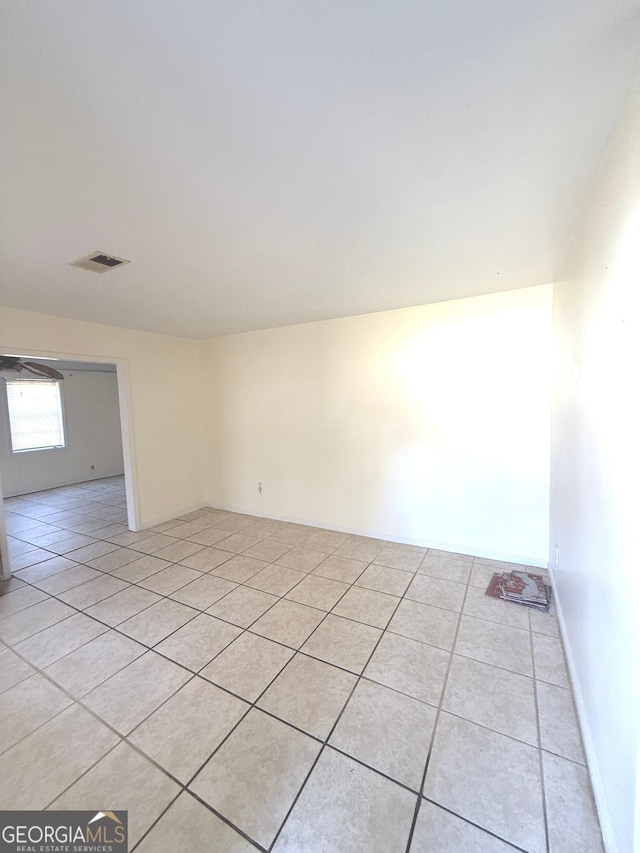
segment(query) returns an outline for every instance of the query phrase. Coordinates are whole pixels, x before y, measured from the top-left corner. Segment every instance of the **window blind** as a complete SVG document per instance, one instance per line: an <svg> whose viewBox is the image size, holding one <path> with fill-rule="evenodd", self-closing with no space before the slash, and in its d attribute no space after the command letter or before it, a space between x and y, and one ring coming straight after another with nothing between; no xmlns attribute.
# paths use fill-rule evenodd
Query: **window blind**
<svg viewBox="0 0 640 853"><path fill-rule="evenodd" d="M56 381L20 380L7 380L6 385L12 448L13 452L65 446L60 384Z"/></svg>

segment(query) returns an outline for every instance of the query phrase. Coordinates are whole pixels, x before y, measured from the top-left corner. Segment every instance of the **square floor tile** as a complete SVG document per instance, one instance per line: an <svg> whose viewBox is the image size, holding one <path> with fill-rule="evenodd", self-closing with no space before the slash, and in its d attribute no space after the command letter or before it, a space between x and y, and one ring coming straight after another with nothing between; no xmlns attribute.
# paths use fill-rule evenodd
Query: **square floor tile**
<svg viewBox="0 0 640 853"><path fill-rule="evenodd" d="M197 570L201 572L210 572L233 558L233 553L209 547L205 547L192 555L181 560L181 564Z"/></svg>
<svg viewBox="0 0 640 853"><path fill-rule="evenodd" d="M420 789L436 717L436 709L416 699L397 692L386 687L363 679L358 684L329 741L332 745L397 781L417 791Z"/></svg>
<svg viewBox="0 0 640 853"><path fill-rule="evenodd" d="M71 704L73 700L41 675L37 674L0 694L0 753L4 752L38 728Z"/></svg>
<svg viewBox="0 0 640 853"><path fill-rule="evenodd" d="M109 631L61 658L46 668L45 673L75 696L79 698L126 666L146 651L145 647L113 631Z"/></svg>
<svg viewBox="0 0 640 853"><path fill-rule="evenodd" d="M572 695L568 689L544 682L538 681L536 687L537 693L541 743L541 748L568 759L585 765L585 760L580 731Z"/></svg>
<svg viewBox="0 0 640 853"><path fill-rule="evenodd" d="M76 561L60 556L53 557L47 552L48 559L40 561L33 565L18 572L18 578L28 583L33 583L79 565ZM18 571L14 566L12 561L12 571L16 572Z"/></svg>
<svg viewBox="0 0 640 853"><path fill-rule="evenodd" d="M127 620L119 625L119 631L148 646L152 646L160 642L186 623L199 614L197 610L167 599L161 600Z"/></svg>
<svg viewBox="0 0 640 853"><path fill-rule="evenodd" d="M117 577L128 581L132 583L137 583L146 578L167 568L171 565L168 561L161 559L151 555L145 555L138 558L122 567L109 573L114 577Z"/></svg>
<svg viewBox="0 0 640 853"><path fill-rule="evenodd" d="M196 609L205 610L237 587L236 583L208 574L198 574L197 578L174 592L169 596L173 599Z"/></svg>
<svg viewBox="0 0 640 853"><path fill-rule="evenodd" d="M378 566L371 564L364 572L354 584L359 587L365 587L380 592L399 596L403 595L413 578L413 574L399 570L382 566Z"/></svg>
<svg viewBox="0 0 640 853"><path fill-rule="evenodd" d="M254 622L274 604L278 601L278 597L267 593L244 586L239 586L207 610L211 614L241 627L248 627Z"/></svg>
<svg viewBox="0 0 640 853"><path fill-rule="evenodd" d="M435 706L439 705L449 660L450 654L440 649L395 634L385 633L365 670L366 677Z"/></svg>
<svg viewBox="0 0 640 853"><path fill-rule="evenodd" d="M474 558L474 560L469 582L473 586L479 586L485 590L490 582L494 573L501 573L504 571L519 570L523 569L523 565L503 563L496 561L490 561L479 558Z"/></svg>
<svg viewBox="0 0 640 853"><path fill-rule="evenodd" d="M128 530L108 537L109 541L114 543L119 546L126 547L141 541L153 535L150 531L145 530L136 532Z"/></svg>
<svg viewBox="0 0 640 853"><path fill-rule="evenodd" d="M10 567L12 572L17 572L49 559L53 556L51 552L40 548L20 554L16 554L10 557ZM11 532L9 526L8 527L9 532Z"/></svg>
<svg viewBox="0 0 640 853"><path fill-rule="evenodd" d="M379 629L341 617L329 614L326 618L306 642L302 648L305 653L358 674L362 672L382 633Z"/></svg>
<svg viewBox="0 0 640 853"><path fill-rule="evenodd" d="M291 546L271 540L265 539L260 541L256 544L243 551L244 555L252 557L269 563L274 562L280 558L290 550Z"/></svg>
<svg viewBox="0 0 640 853"><path fill-rule="evenodd" d="M310 535L306 540L304 545L307 550L313 550L327 554L330 554L349 539L349 534L326 530L317 530Z"/></svg>
<svg viewBox="0 0 640 853"><path fill-rule="evenodd" d="M328 557L318 566L313 571L314 574L351 584L357 580L367 567L368 563L339 556L332 555Z"/></svg>
<svg viewBox="0 0 640 853"><path fill-rule="evenodd" d="M249 709L249 705L201 678L195 678L186 684L130 734L129 739L157 763L186 785L210 757L212 753Z"/></svg>
<svg viewBox="0 0 640 853"><path fill-rule="evenodd" d="M180 664L196 672L206 665L241 633L241 629L207 614L201 614L176 631L156 646L156 651L170 658Z"/></svg>
<svg viewBox="0 0 640 853"><path fill-rule="evenodd" d="M107 631L107 627L80 613L76 613L67 619L57 623L39 632L17 644L15 649L32 664L39 668L43 668Z"/></svg>
<svg viewBox="0 0 640 853"><path fill-rule="evenodd" d="M110 810L128 810L128 842L132 847L147 830L179 792L179 786L165 774L126 743L122 742L50 805L52 810L94 810L96 802L107 802Z"/></svg>
<svg viewBox="0 0 640 853"><path fill-rule="evenodd" d="M155 573L140 581L138 585L164 596L170 595L198 578L202 578L202 573L184 566L178 565L172 565L159 572Z"/></svg>
<svg viewBox="0 0 640 853"><path fill-rule="evenodd" d="M231 556L228 560L212 570L211 574L228 580L237 583L247 583L256 576L260 574L267 564L261 561L241 555Z"/></svg>
<svg viewBox="0 0 640 853"><path fill-rule="evenodd" d="M113 627L130 618L148 607L161 600L160 596L148 590L137 587L129 587L111 596L86 609L86 614Z"/></svg>
<svg viewBox="0 0 640 853"><path fill-rule="evenodd" d="M11 592L28 587L25 583L15 576L12 576L4 580L0 580L0 596L3 596Z"/></svg>
<svg viewBox="0 0 640 853"><path fill-rule="evenodd" d="M69 553L96 542L95 538L80 534L74 534L67 531L63 531L67 534L65 538L60 540L54 544L45 546L54 553L62 555L69 554L71 559L73 559L73 553Z"/></svg>
<svg viewBox="0 0 640 853"><path fill-rule="evenodd" d="M121 579L113 577L109 575L103 575L95 579L63 592L58 593L58 597L73 607L80 609L84 609L124 589L128 588L129 584Z"/></svg>
<svg viewBox="0 0 640 853"><path fill-rule="evenodd" d="M386 628L400 601L398 597L361 587L350 587L333 609L333 614L367 624L382 629Z"/></svg>
<svg viewBox="0 0 640 853"><path fill-rule="evenodd" d="M288 524L271 534L266 538L291 546L291 547L301 545L311 536L315 529L309 526L292 524Z"/></svg>
<svg viewBox="0 0 640 853"><path fill-rule="evenodd" d="M436 556L427 553L418 569L418 573L441 578L453 582L467 584L471 575L472 562L450 558L444 558Z"/></svg>
<svg viewBox="0 0 640 853"><path fill-rule="evenodd" d="M251 626L252 632L294 648L299 648L307 639L327 614L323 611L283 599L272 607Z"/></svg>
<svg viewBox="0 0 640 853"><path fill-rule="evenodd" d="M294 807L273 849L275 853L300 853L304 851L315 851L383 853L405 853L415 810L416 796L393 782L329 748L325 748Z"/></svg>
<svg viewBox="0 0 640 853"><path fill-rule="evenodd" d="M152 554L167 546L180 541L176 538L163 533L155 533L152 535L132 544L131 547L137 551L148 554Z"/></svg>
<svg viewBox="0 0 640 853"><path fill-rule="evenodd" d="M16 556L22 554L27 553L36 549L36 546L30 544L14 538L8 535L7 540L7 544L9 556Z"/></svg>
<svg viewBox="0 0 640 853"><path fill-rule="evenodd" d="M455 649L456 653L529 676L533 674L530 632L464 615L461 618Z"/></svg>
<svg viewBox="0 0 640 853"><path fill-rule="evenodd" d="M348 584L333 580L317 575L309 574L286 595L287 599L326 611L331 610L349 588Z"/></svg>
<svg viewBox="0 0 640 853"><path fill-rule="evenodd" d="M326 739L345 704L357 680L356 676L330 665L298 653L288 664L267 690L261 698L258 705L283 720L318 738Z"/></svg>
<svg viewBox="0 0 640 853"><path fill-rule="evenodd" d="M456 715L533 745L538 746L535 697L533 680L529 677L501 669L469 658L453 655L442 707Z"/></svg>
<svg viewBox="0 0 640 853"><path fill-rule="evenodd" d="M529 608L523 606L513 602L502 601L486 595L482 588L470 586L466 595L463 612L468 615L527 630L529 629Z"/></svg>
<svg viewBox="0 0 640 853"><path fill-rule="evenodd" d="M425 604L438 607L456 612L461 612L467 587L463 584L454 583L450 581L418 573L413 579L406 593L406 598Z"/></svg>
<svg viewBox="0 0 640 853"><path fill-rule="evenodd" d="M118 545L108 542L98 541L77 550L72 555L74 560L80 563L87 563L88 561L104 555L110 552L118 549Z"/></svg>
<svg viewBox="0 0 640 853"><path fill-rule="evenodd" d="M243 633L200 672L200 675L249 701L254 702L291 658L295 651L274 642L250 633Z"/></svg>
<svg viewBox="0 0 640 853"><path fill-rule="evenodd" d="M534 632L557 638L560 638L560 629L556 610L553 601L548 613L531 609L529 614L531 630Z"/></svg>
<svg viewBox="0 0 640 853"><path fill-rule="evenodd" d="M198 553L204 549L204 546L196 543L184 540L180 540L153 552L155 556L173 562L182 561Z"/></svg>
<svg viewBox="0 0 640 853"><path fill-rule="evenodd" d="M535 664L535 674L538 679L564 687L571 688L561 640L556 638L534 633L533 638L533 649Z"/></svg>
<svg viewBox="0 0 640 853"><path fill-rule="evenodd" d="M0 792L0 809L41 810L114 746L120 740L114 733L75 703L0 756L0 778L4 779Z"/></svg>
<svg viewBox="0 0 640 853"><path fill-rule="evenodd" d="M341 556L370 563L374 560L382 550L384 546L384 542L380 540L363 537L353 536L339 547L335 553L336 556Z"/></svg>
<svg viewBox="0 0 640 853"><path fill-rule="evenodd" d="M254 522L243 531L248 535L254 536L264 540L288 525L286 522L282 522L269 519L254 519Z"/></svg>
<svg viewBox="0 0 640 853"><path fill-rule="evenodd" d="M47 599L48 595L44 592L32 587L26 586L19 589L0 596L0 619L23 610L39 602Z"/></svg>
<svg viewBox="0 0 640 853"><path fill-rule="evenodd" d="M19 657L9 648L0 649L0 693L11 688L17 684L32 676L36 672L33 668Z"/></svg>
<svg viewBox="0 0 640 853"><path fill-rule="evenodd" d="M535 748L441 711L438 721L434 744L426 778L424 793L427 798L509 842L533 853L545 853L546 847L539 754Z"/></svg>
<svg viewBox="0 0 640 853"><path fill-rule="evenodd" d="M195 542L203 546L207 546L209 547L226 538L230 535L230 531L220 529L212 526L208 526L195 533L194 533L187 537L191 541Z"/></svg>
<svg viewBox="0 0 640 853"><path fill-rule="evenodd" d="M278 564L301 572L308 573L318 566L325 558L326 553L301 546L295 546L284 555L277 560Z"/></svg>
<svg viewBox="0 0 640 853"><path fill-rule="evenodd" d="M288 592L299 582L307 576L302 572L296 571L273 563L262 570L245 581L246 585L277 596L283 596Z"/></svg>
<svg viewBox="0 0 640 853"><path fill-rule="evenodd" d="M422 799L409 853L461 853L514 853L515 848L473 825L427 801Z"/></svg>
<svg viewBox="0 0 640 853"><path fill-rule="evenodd" d="M101 572L83 565L78 565L74 567L47 577L33 583L40 589L52 595L56 595L67 590L102 576Z"/></svg>
<svg viewBox="0 0 640 853"><path fill-rule="evenodd" d="M253 708L205 766L190 786L194 792L250 837L266 848L270 845L307 776L320 749L319 743L289 726Z"/></svg>
<svg viewBox="0 0 640 853"><path fill-rule="evenodd" d="M249 535L248 531L244 530L241 532L233 534L224 539L220 540L216 543L216 547L220 549L229 551L236 554L239 554L257 544L261 541L261 537Z"/></svg>
<svg viewBox="0 0 640 853"><path fill-rule="evenodd" d="M374 564L411 572L417 571L426 553L426 549L422 548L408 549L403 546L385 546L378 556L374 559Z"/></svg>
<svg viewBox="0 0 640 853"><path fill-rule="evenodd" d="M151 651L140 657L95 688L84 697L83 702L100 717L124 735L128 733L192 677L188 671Z"/></svg>
<svg viewBox="0 0 640 853"><path fill-rule="evenodd" d="M389 631L450 651L453 646L458 620L457 613L403 598L389 626Z"/></svg>
<svg viewBox="0 0 640 853"><path fill-rule="evenodd" d="M580 765L543 751L543 766L549 835L549 853L605 853L586 767Z"/></svg>
<svg viewBox="0 0 640 853"><path fill-rule="evenodd" d="M86 561L86 564L93 568L109 573L138 559L140 555L137 551L124 548L117 548L101 555L93 559Z"/></svg>
<svg viewBox="0 0 640 853"><path fill-rule="evenodd" d="M220 851L220 853L255 853L256 848L187 792L183 792L177 799L136 849L136 853L175 853L179 851Z"/></svg>
<svg viewBox="0 0 640 853"><path fill-rule="evenodd" d="M74 609L54 599L47 599L18 612L10 615L0 620L0 639L11 645L29 637L46 628L63 620L77 613Z"/></svg>

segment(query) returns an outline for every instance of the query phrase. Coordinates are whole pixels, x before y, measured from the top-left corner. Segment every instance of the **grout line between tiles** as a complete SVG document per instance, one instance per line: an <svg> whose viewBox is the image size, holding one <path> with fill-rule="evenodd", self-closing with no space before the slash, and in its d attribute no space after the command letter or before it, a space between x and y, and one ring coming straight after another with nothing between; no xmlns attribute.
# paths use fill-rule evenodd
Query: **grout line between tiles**
<svg viewBox="0 0 640 853"><path fill-rule="evenodd" d="M541 786L540 791L545 834L545 843L547 853L550 851L550 846L548 818L544 773L544 769L542 751L542 743L539 706L538 693L538 685L536 676L536 668L533 641L533 635L530 631L530 645L534 678L533 680L535 712L536 718L536 729L538 741L538 762Z"/></svg>
<svg viewBox="0 0 640 853"><path fill-rule="evenodd" d="M146 590L148 588L141 585L141 581L146 580L146 578L142 578L137 582L126 581L125 579L121 579L126 585L123 589L97 602L92 602L84 611L58 598L57 595L53 595L45 590L39 590L45 594L48 597L42 600L57 600L60 601L77 612L82 613L100 624L105 625L106 629L114 631L132 641L138 643L143 650L139 656L133 660L138 660L141 655L146 654L147 651L152 651L179 666L191 675L188 680L175 691L174 691L156 708L150 714L136 724L136 727L124 737L108 723L93 712L83 704L82 700L75 699L75 697L72 696L45 673L17 652L15 652L15 648L8 646L25 661L38 672L40 672L45 678L48 678L58 689L62 689L70 697L71 701L76 703L92 714L101 723L116 733L114 732L120 740L121 743L123 740L128 743L148 760L157 767L170 778L175 779L169 772L153 761L152 759L140 750L135 747L135 745L130 743L127 737L134 731L146 720L167 702L169 702L173 698L179 690L191 682L194 678L199 677L209 682L205 677L198 674L205 668L202 667L196 672L156 650L156 647L166 639L171 636L200 615L201 613L204 614L208 608L198 609L185 604L183 602L176 602L176 600L170 597L180 590L192 583L197 582L199 578L193 578L175 590L168 594L156 593L154 590L150 590L160 597L154 602L154 605L163 599L168 600L185 607L189 607L195 614L187 622L170 632L167 636L159 640L153 645L142 643L126 634L117 628L129 619L131 619L153 606L153 604L149 605L116 625L113 626L106 623L92 615L87 615L86 610L98 603L105 601L130 588L135 587ZM391 619L397 610L398 607L405 598L408 600L414 600L407 597L406 594L410 587L407 588L402 596L396 596L398 599L391 618L387 621L385 628L378 628L377 626L371 626L380 630L380 634L369 657L367 658L367 662L360 673L355 673L356 680L350 693L345 703L342 706L342 709L324 742L322 739L308 733L286 721L283 720L270 712L260 708L260 711L321 743L322 745L310 770L296 796L279 829L269 849L273 848L292 810L294 807L307 783L309 778L324 751L325 748L329 748L347 756L363 766L416 795L416 792L405 785L389 777L385 774L369 766L366 763L348 754L330 744L328 742L352 697L355 690L359 684L361 680L370 681L371 679L365 677L364 672L368 663L375 652L384 634L388 629ZM424 795L424 786L431 756L435 734L451 666L453 649L455 649L455 644L460 626L461 618L463 614L462 608L461 611L451 611L449 608L443 607L440 605L434 604L432 602L418 602L419 604L427 604L427 606L440 607L440 609L457 613L456 632L452 649L443 650L450 654L445 678L440 696L439 704L436 711L436 719L434 726L419 793L417 798L416 810L409 837L407 850L409 849L421 800ZM279 670L269 683L258 696L255 701L250 703L245 715L236 724L217 746L216 749L210 754L188 783L184 784L177 782L181 786L181 790L186 791L188 786L237 727L244 720L246 716L252 708L257 708L257 704L276 679L278 678L291 660L293 660L297 654L303 654L307 656L313 658L314 656L305 652L301 648L290 647L281 642L271 640L271 642L275 642L293 652L292 657ZM215 617L228 624L234 625L234 627L239 628L241 633L238 635L238 639L242 634L248 632L254 634L250 629L266 613L268 612L281 600L290 600L285 598L286 595L305 580L305 578L312 576L316 571L329 557L336 556L340 557L345 555L341 555L336 553L342 547L349 541L349 536L330 553L325 555L318 566L315 567L309 571L303 572L303 577L300 578L292 588L280 596L276 596L276 600L259 616L247 626L238 626L221 617L217 616ZM323 618L314 629L306 640L304 640L301 646L317 631L321 624L322 626L328 615L335 615L336 617L338 614L333 613L334 608L337 607L342 598L352 589L354 588L357 581L371 564L372 565L376 560L379 560L381 551L373 559L372 561L359 561L364 563L364 567L360 573L353 581L348 582L344 591L338 600L333 606L330 611L323 611L324 612ZM222 815L218 815L217 811L190 791L187 792L220 818L226 823L237 831L240 831L240 834L258 849L266 850L247 836L247 835ZM382 563L375 563L375 564L394 571L401 571L411 575L414 578L422 574L419 570L422 565L422 560L416 569L400 569L393 566L389 567L384 566ZM466 584L458 584L465 587L464 599L465 599L470 586L476 586L475 584L471 584L472 568L475 565L475 560L465 561L470 562L470 572ZM136 848L157 822L162 817L175 801L175 799L163 811L156 819L136 844ZM246 581L241 584L238 584L231 590L209 606L211 607L221 601L234 591L242 586L250 589L256 588L248 586ZM45 559L58 556L63 557L73 562L73 551L68 552L63 555L56 554L55 552L49 552L51 554L51 557L46 557ZM76 514L83 514L77 507L71 507L67 509L64 506L60 506L60 512L65 511ZM306 547L304 546L304 542L292 546L291 543L281 543L282 545L287 545L290 550L277 559L281 559L294 548L301 547L302 548ZM315 659L321 660L325 664L347 672L353 673L345 668L318 658L314 658ZM155 556L154 553L148 554L147 552L137 552L140 555L130 562L135 562L136 560L145 556ZM110 527L114 522L106 521L104 526L95 531L95 534L99 534L100 530ZM346 619L357 624L367 625L368 623L342 616L340 618ZM229 552L229 558L219 565L223 565L235 556L243 556L242 553L238 554ZM197 570L203 578L205 575L210 575L214 577L220 577L210 573L216 569L213 569L207 572L204 572ZM273 541L277 541L276 537L277 533L274 533L266 537L263 537L263 540L260 541L269 541L271 538L274 537ZM437 549L424 549L423 558L432 552L439 553ZM232 640L223 648L217 652L213 659L214 660L220 654L236 639ZM241 535L245 527L229 533L229 537L237 534ZM54 626L51 624L29 636L35 636L45 630ZM218 689L221 689L231 695L236 695L231 691L219 685L215 685ZM183 565L177 561L169 561L169 566L166 567L168 569L176 565ZM109 540L103 540L99 538L99 535L89 536L87 538L93 538L95 541L106 541L109 542ZM115 577L112 572L108 572L101 569L98 569L104 575L111 575ZM178 541L190 541L187 537L177 536ZM21 540L19 535L13 537L19 541L24 541L31 545L28 540ZM29 584L28 581L22 581L36 589L41 589L33 584ZM300 606L314 607L319 610L323 609L315 607L314 605L303 604ZM120 672L134 661L125 664L118 672ZM60 624L70 617L66 617L53 625ZM80 648L93 640L89 640L77 647ZM124 547L126 548L130 546L118 546L117 543L109 543L117 547ZM207 547L215 547L215 542L213 546L202 546L201 550L205 550ZM282 565L277 563L277 562L269 563L267 562L267 565ZM407 695L402 693L402 692L388 687L401 695ZM449 582L460 583L456 581L449 581L447 578L440 578ZM46 524L46 521L37 521L38 524ZM87 545L81 546L73 550L80 550ZM61 530L69 530L70 529L59 526ZM129 549L134 551L138 550L134 547L130 547ZM495 620L485 619L484 621L493 622ZM484 827L478 827L484 831L488 832ZM346 557L346 559L358 559L353 557ZM150 575L146 577L151 577L157 572L154 572ZM236 697L246 702L243 697ZM91 518L89 513L84 513L88 517ZM167 530L167 535L170 536L170 530ZM255 523L259 523L261 519L257 519ZM27 637L23 638L17 642L22 642L22 639L28 639ZM39 548L40 546L34 545L33 548ZM91 490L89 489L84 490L91 493ZM215 528L215 524L208 525ZM532 631L530 631L530 636L532 640ZM78 562L78 565L87 565ZM163 571L164 569L158 569L158 572ZM432 645L424 642L423 645ZM457 816L466 821L462 816ZM515 849L518 849L516 846L511 845ZM250 550L251 546L244 550ZM416 641L422 643L421 639ZM323 576L320 573L317 573L321 577ZM434 648L441 648L435 645ZM109 676L110 679L115 673ZM129 564L124 564L122 568ZM91 581L86 581L85 583L90 583ZM357 587L367 589L367 587ZM310 531L309 536L313 535ZM77 535L86 535L86 534L77 534ZM16 611L21 613L25 611ZM482 619L483 617L474 617ZM490 835L493 835L493 833L489 832ZM113 571L117 571L118 569L114 569ZM503 623L495 623L495 624L503 624ZM74 649L73 651L77 651L78 649ZM68 654L72 654L73 652L69 652ZM26 611L30 608L25 608ZM201 543L194 543L200 545ZM26 569L30 567L23 567ZM213 614L206 614L213 616ZM57 797L62 796L58 794ZM96 504L98 501L94 501ZM137 543L131 543L135 545ZM165 559L161 557L159 559ZM37 563L32 565L38 565ZM98 580L95 577L94 580ZM379 590L373 590L379 592ZM464 601L462 607L464 607ZM396 632L390 632L390 633L396 633ZM208 663L204 665L206 667ZM423 700L417 700L422 702ZM428 705L429 703L423 703ZM78 778L81 778L83 774ZM467 820L468 823L472 823ZM200 553L199 551L195 553ZM66 655L62 656L64 658ZM89 772L89 770L84 772ZM37 501L34 501L35 504ZM249 528L251 525L248 525ZM489 727L485 727L484 728L489 728ZM489 730L494 731L493 729Z"/></svg>

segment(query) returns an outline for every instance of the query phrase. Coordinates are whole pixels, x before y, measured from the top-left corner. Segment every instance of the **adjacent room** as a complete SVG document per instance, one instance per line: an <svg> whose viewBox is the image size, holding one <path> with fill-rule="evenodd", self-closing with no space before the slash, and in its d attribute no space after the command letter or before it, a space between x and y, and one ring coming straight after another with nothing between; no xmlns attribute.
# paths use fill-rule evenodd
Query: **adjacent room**
<svg viewBox="0 0 640 853"><path fill-rule="evenodd" d="M159 2L25 4L8 0L0 11L2 113L0 187L0 722L0 818L3 841L20 849L19 822L32 843L43 820L122 851L145 853L636 853L640 848L640 592L635 557L638 410L633 366L640 364L637 286L640 274L640 11L635 0L481 4L447 3ZM529 592L528 607L509 596L521 581Z"/></svg>

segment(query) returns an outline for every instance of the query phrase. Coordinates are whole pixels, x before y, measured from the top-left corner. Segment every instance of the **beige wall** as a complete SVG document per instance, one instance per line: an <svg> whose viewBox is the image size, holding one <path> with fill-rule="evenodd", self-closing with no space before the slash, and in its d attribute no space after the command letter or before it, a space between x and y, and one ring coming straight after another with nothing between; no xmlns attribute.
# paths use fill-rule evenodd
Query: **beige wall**
<svg viewBox="0 0 640 853"><path fill-rule="evenodd" d="M0 308L0 352L13 354L56 355L87 361L104 360L118 364L121 389L120 405L131 441L131 448L124 447L125 461L130 454L132 461L132 476L128 485L137 496L138 512L137 527L146 527L201 506L203 491L202 471L203 441L197 342L174 337L146 333L4 308Z"/></svg>
<svg viewBox="0 0 640 853"><path fill-rule="evenodd" d="M566 646L608 853L629 853L640 850L640 807L638 773L640 710L640 657L638 632L640 589L638 561L638 501L640 414L638 396L640 357L640 85L636 87L620 127L607 153L584 221L577 234L564 274L554 289L554 323L556 354L552 430L550 561L554 565L556 544L559 552L554 578Z"/></svg>
<svg viewBox="0 0 640 853"><path fill-rule="evenodd" d="M548 542L549 360L551 285L400 310L227 337L200 344L207 369L203 387L208 404L205 498L212 505L406 541L495 556L512 557L546 565Z"/></svg>

